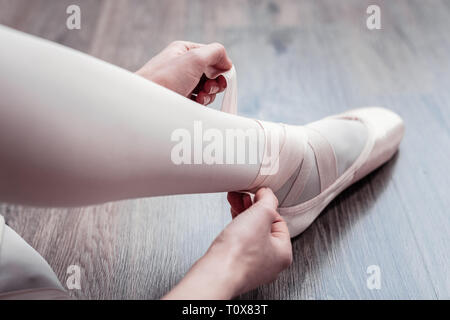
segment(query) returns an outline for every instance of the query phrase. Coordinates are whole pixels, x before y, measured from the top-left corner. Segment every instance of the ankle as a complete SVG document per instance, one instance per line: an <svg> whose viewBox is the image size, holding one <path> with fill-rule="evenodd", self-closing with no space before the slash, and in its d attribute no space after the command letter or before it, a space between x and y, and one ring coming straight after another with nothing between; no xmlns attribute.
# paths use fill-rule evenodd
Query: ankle
<svg viewBox="0 0 450 320"><path fill-rule="evenodd" d="M265 144L260 168L256 177L247 190L253 192L262 187L266 187L271 188L274 192L278 191L293 174L301 162L303 158L306 146L306 140L303 132L302 127L296 127L283 124L261 121L257 121L263 129L265 137Z"/></svg>

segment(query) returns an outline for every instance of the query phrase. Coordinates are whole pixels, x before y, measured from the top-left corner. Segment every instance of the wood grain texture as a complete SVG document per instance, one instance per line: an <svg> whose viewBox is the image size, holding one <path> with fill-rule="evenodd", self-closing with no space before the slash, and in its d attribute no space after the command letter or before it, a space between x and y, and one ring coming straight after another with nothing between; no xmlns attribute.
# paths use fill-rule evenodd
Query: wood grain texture
<svg viewBox="0 0 450 320"><path fill-rule="evenodd" d="M391 108L405 118L406 134L399 152L392 161L346 191L328 207L310 228L293 240L294 262L276 281L245 294L242 298L259 299L331 299L450 298L450 196L450 181L448 171L450 155L450 3L445 0L422 1L418 0L286 1L76 1L82 9L82 30L68 31L65 26L66 7L74 1L52 1L0 0L0 23L73 47L130 70L135 70L171 41L181 39L202 42L219 41L225 45L238 71L240 112L245 115L273 121L301 124L354 107L379 105ZM178 196L133 200L75 209L40 209L2 204L0 210L7 222L48 260L62 282L67 281L66 268L75 263L82 268L82 289L69 291L73 297L87 299L157 299L167 292L205 251L210 243L230 219L224 194ZM366 7L371 4L379 4L382 15L382 29L371 31L366 28ZM381 266L382 290L368 290L366 268L374 264Z"/></svg>

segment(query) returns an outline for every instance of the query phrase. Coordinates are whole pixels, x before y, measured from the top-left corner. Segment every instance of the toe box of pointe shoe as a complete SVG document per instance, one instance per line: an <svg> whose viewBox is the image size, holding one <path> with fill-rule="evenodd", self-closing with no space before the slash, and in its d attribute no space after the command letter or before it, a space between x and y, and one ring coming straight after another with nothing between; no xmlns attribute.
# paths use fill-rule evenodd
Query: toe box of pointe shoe
<svg viewBox="0 0 450 320"><path fill-rule="evenodd" d="M348 111L341 115L347 118L355 118L360 119L367 124L370 133L374 140L374 143L368 159L358 171L354 181L358 180L377 168L390 159L396 152L404 135L405 128L404 123L401 117L392 111L381 107L366 107Z"/></svg>

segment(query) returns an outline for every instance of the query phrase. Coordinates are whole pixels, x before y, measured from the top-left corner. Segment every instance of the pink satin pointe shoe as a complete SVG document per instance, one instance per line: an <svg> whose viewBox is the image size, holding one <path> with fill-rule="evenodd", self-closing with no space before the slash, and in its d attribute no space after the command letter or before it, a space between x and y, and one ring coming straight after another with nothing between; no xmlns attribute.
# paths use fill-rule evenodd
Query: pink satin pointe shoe
<svg viewBox="0 0 450 320"><path fill-rule="evenodd" d="M339 177L336 169L337 165L336 157L332 147L321 134L320 129L316 127L318 122L304 127L308 138L308 142L315 155L320 182L320 194L311 199L293 206L286 207L280 206L279 211L288 225L291 238L303 232L316 218L333 199L349 186L367 175L389 160L396 153L404 133L404 127L402 119L392 111L378 107L367 107L348 111L340 115L332 116L325 119L346 119L361 122L367 129L367 138L366 143L357 159ZM301 168L287 198L299 197L306 182L302 177L307 177L312 169L312 165L307 163L305 156L302 161Z"/></svg>
<svg viewBox="0 0 450 320"><path fill-rule="evenodd" d="M280 146L276 171L267 175L259 174L247 191L254 192L259 188L264 186L269 187L276 193L288 180L293 181L288 191L280 201L279 212L287 223L291 237L295 237L309 227L326 206L346 188L370 173L389 160L395 154L404 135L404 125L402 119L395 113L387 109L379 107L367 107L348 111L339 115L331 116L304 126L295 126L258 121L266 133L266 137L275 130L281 130L283 139ZM358 121L366 129L367 137L361 151L354 162L339 174L337 158L332 144L327 139L324 131L328 131L326 120L337 120ZM236 113L237 107L236 76L234 67L224 75L229 83L222 106L222 111ZM318 173L320 193L307 200L294 205L284 205L294 202L299 199L308 183L308 179L314 169Z"/></svg>

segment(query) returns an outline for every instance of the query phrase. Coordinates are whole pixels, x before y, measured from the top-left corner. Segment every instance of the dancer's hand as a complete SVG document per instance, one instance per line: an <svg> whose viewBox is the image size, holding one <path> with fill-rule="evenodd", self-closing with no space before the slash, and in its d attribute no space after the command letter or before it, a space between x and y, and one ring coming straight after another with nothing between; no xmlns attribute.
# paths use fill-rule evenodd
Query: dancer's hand
<svg viewBox="0 0 450 320"><path fill-rule="evenodd" d="M255 194L255 202L253 203L248 195L237 193L229 193L228 199L232 207L233 220L215 240L206 253L191 269L178 285L163 298L167 299L228 299L252 289L262 284L270 282L276 279L279 273L290 265L292 261L292 249L287 225L277 211L278 202L272 191L267 188L262 188Z"/></svg>
<svg viewBox="0 0 450 320"><path fill-rule="evenodd" d="M219 74L230 69L233 64L227 55L225 48L219 43L213 43L207 45L183 41L175 41L144 65L136 74L140 75L147 79L163 86L184 96L192 99L201 104L207 105L213 102L217 93L222 92L226 87L226 81L224 77Z"/></svg>

